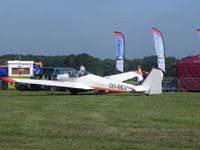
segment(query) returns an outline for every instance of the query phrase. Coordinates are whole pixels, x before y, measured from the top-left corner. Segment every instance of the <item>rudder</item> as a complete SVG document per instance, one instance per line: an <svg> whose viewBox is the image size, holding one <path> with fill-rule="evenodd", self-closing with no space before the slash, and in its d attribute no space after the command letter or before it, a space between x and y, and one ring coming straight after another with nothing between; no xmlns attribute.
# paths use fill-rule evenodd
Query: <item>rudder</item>
<svg viewBox="0 0 200 150"><path fill-rule="evenodd" d="M149 95L156 94L161 94L162 92L162 71L158 69L154 69L154 67L152 70L145 80L141 86L142 86L148 90L145 93Z"/></svg>

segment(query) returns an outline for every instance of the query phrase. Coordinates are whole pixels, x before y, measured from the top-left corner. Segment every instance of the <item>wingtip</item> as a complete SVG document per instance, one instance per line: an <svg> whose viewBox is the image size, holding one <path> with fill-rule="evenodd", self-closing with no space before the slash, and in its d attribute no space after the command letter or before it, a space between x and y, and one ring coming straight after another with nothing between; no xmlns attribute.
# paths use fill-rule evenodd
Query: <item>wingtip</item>
<svg viewBox="0 0 200 150"><path fill-rule="evenodd" d="M0 80L2 80L8 82L16 82L16 81L10 78L0 78Z"/></svg>

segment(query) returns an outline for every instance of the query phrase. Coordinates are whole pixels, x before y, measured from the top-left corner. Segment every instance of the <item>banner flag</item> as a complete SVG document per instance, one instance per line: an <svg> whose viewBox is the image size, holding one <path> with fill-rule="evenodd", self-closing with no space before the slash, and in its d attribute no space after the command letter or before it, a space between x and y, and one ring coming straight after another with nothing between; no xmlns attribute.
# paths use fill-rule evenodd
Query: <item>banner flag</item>
<svg viewBox="0 0 200 150"><path fill-rule="evenodd" d="M116 52L115 50L116 54L116 69L119 71L123 72L124 70L124 64L125 48L125 39L122 33L118 32L114 32L116 43Z"/></svg>
<svg viewBox="0 0 200 150"><path fill-rule="evenodd" d="M200 29L197 29L196 31L198 35L199 39L200 37Z"/></svg>
<svg viewBox="0 0 200 150"><path fill-rule="evenodd" d="M124 66L124 60L122 59L116 59L116 69L119 71L123 72Z"/></svg>
<svg viewBox="0 0 200 150"><path fill-rule="evenodd" d="M163 37L160 31L155 28L152 28L154 40L155 49L156 49L157 58L158 68L162 70L164 73L165 71L165 55L164 42Z"/></svg>

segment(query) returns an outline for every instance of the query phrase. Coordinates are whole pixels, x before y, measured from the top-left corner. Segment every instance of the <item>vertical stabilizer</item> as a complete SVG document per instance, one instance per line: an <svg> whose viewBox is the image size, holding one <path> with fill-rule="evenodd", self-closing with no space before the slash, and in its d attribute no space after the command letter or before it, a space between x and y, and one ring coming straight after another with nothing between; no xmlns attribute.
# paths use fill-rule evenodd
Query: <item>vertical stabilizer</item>
<svg viewBox="0 0 200 150"><path fill-rule="evenodd" d="M155 94L161 94L162 92L162 71L158 69L152 69L152 70L141 86L147 89L147 91L145 93L150 95Z"/></svg>

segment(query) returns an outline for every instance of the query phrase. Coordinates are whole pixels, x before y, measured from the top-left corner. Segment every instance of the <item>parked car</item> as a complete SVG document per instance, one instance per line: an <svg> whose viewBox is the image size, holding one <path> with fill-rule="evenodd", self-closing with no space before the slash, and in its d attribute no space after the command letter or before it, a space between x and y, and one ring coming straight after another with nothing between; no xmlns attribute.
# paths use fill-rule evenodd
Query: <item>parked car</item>
<svg viewBox="0 0 200 150"><path fill-rule="evenodd" d="M32 77L31 79L48 80L55 80L57 79L57 75L60 74L64 74L69 71L73 72L72 73L72 74L76 74L77 72L77 70L73 68L67 68L57 67L59 68L55 67L44 67L46 68L42 68L41 72L38 74ZM15 85L16 89L21 90L52 90L50 91L57 90L67 90L64 88L53 87L42 85L33 84L21 83L15 83Z"/></svg>
<svg viewBox="0 0 200 150"><path fill-rule="evenodd" d="M49 86L39 85L35 84L19 83L18 82L16 83L15 84L16 89L21 90L48 90L49 88ZM47 80L56 80L56 76L58 75L52 74L38 74L34 76L30 79L34 79Z"/></svg>

